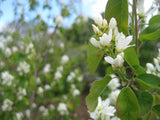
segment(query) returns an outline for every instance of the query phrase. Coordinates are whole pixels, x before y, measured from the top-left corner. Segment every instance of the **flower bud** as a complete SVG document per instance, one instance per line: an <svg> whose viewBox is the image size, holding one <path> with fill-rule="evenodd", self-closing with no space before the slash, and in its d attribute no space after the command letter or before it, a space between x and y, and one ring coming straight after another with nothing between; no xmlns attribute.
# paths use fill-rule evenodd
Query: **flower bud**
<svg viewBox="0 0 160 120"><path fill-rule="evenodd" d="M112 17L109 23L109 28L112 29L116 28L117 24L117 23L116 19Z"/></svg>

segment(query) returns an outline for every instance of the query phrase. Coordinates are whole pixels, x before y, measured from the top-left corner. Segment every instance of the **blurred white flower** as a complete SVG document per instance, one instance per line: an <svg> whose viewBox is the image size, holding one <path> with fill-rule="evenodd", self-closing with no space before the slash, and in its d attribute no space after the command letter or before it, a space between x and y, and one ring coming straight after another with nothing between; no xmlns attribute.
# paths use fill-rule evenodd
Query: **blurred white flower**
<svg viewBox="0 0 160 120"><path fill-rule="evenodd" d="M7 99L6 98L3 102L2 109L2 111L11 111L12 109L13 102L11 100Z"/></svg>
<svg viewBox="0 0 160 120"><path fill-rule="evenodd" d="M10 48L6 48L4 51L4 55L7 57L10 57L12 53Z"/></svg>
<svg viewBox="0 0 160 120"><path fill-rule="evenodd" d="M63 66L59 66L57 69L57 71L63 72Z"/></svg>
<svg viewBox="0 0 160 120"><path fill-rule="evenodd" d="M12 49L13 53L17 52L18 50L19 49L15 46L13 46Z"/></svg>
<svg viewBox="0 0 160 120"><path fill-rule="evenodd" d="M43 95L44 89L42 87L38 87L37 94L42 95Z"/></svg>
<svg viewBox="0 0 160 120"><path fill-rule="evenodd" d="M40 106L39 109L40 112L42 112L42 114L44 117L49 115L49 113L48 109L43 106Z"/></svg>
<svg viewBox="0 0 160 120"><path fill-rule="evenodd" d="M69 57L67 55L63 55L61 58L61 63L64 64L68 62L69 61Z"/></svg>
<svg viewBox="0 0 160 120"><path fill-rule="evenodd" d="M32 103L31 106L32 108L36 108L37 107L36 103Z"/></svg>
<svg viewBox="0 0 160 120"><path fill-rule="evenodd" d="M64 43L62 41L60 44L60 48L63 49L64 49Z"/></svg>
<svg viewBox="0 0 160 120"><path fill-rule="evenodd" d="M63 17L61 15L57 15L59 16L56 16L55 21L56 24L61 26L63 23Z"/></svg>
<svg viewBox="0 0 160 120"><path fill-rule="evenodd" d="M11 86L12 84L12 82L14 78L11 74L10 75L8 71L4 71L6 72L2 72L1 75L2 81L2 85L4 85Z"/></svg>
<svg viewBox="0 0 160 120"><path fill-rule="evenodd" d="M35 80L37 85L39 85L41 82L40 78L38 77L37 76L36 80Z"/></svg>
<svg viewBox="0 0 160 120"><path fill-rule="evenodd" d="M73 93L72 93L74 97L80 95L80 91L77 89L73 89Z"/></svg>
<svg viewBox="0 0 160 120"><path fill-rule="evenodd" d="M26 117L29 119L31 115L31 112L28 108L25 112Z"/></svg>
<svg viewBox="0 0 160 120"><path fill-rule="evenodd" d="M18 100L22 100L23 97L27 95L26 89L24 88L19 88L18 90L17 97L18 95Z"/></svg>
<svg viewBox="0 0 160 120"><path fill-rule="evenodd" d="M5 48L5 46L3 42L0 42L0 49L3 51Z"/></svg>
<svg viewBox="0 0 160 120"><path fill-rule="evenodd" d="M111 76L112 78L110 82L109 82L107 86L112 90L116 90L119 86L120 88L120 84L119 81L120 81L117 77L116 75L112 74Z"/></svg>
<svg viewBox="0 0 160 120"><path fill-rule="evenodd" d="M24 116L22 112L18 112L17 114L16 112L16 116L17 120L22 120Z"/></svg>
<svg viewBox="0 0 160 120"><path fill-rule="evenodd" d="M114 107L109 105L110 103L109 99L107 99L103 101L102 101L101 97L98 97L98 104L94 112L88 112L90 113L90 117L95 120L100 120L98 119L105 120L110 120L110 117L114 116L114 114L116 111Z"/></svg>
<svg viewBox="0 0 160 120"><path fill-rule="evenodd" d="M114 60L112 57L108 56L104 57L104 58L107 63L111 64L113 69L119 68L123 66L123 61L124 63L123 57L121 55L117 55L117 56Z"/></svg>
<svg viewBox="0 0 160 120"><path fill-rule="evenodd" d="M49 107L50 110L54 110L55 108L56 107L52 104L50 104Z"/></svg>
<svg viewBox="0 0 160 120"><path fill-rule="evenodd" d="M47 84L45 85L44 86L45 91L46 90L50 90L51 88L51 86Z"/></svg>
<svg viewBox="0 0 160 120"><path fill-rule="evenodd" d="M110 119L112 120L121 120L117 117L113 117L113 118Z"/></svg>
<svg viewBox="0 0 160 120"><path fill-rule="evenodd" d="M19 73L19 75L27 74L30 70L30 65L25 61L21 62L20 62L17 68L17 70Z"/></svg>
<svg viewBox="0 0 160 120"><path fill-rule="evenodd" d="M137 0L137 4L138 14L141 16L145 16L144 7L144 0Z"/></svg>
<svg viewBox="0 0 160 120"><path fill-rule="evenodd" d="M61 78L62 78L62 73L59 71L57 71L54 76L55 79L58 80Z"/></svg>
<svg viewBox="0 0 160 120"><path fill-rule="evenodd" d="M77 79L80 83L83 79L83 76L82 75L78 77Z"/></svg>
<svg viewBox="0 0 160 120"><path fill-rule="evenodd" d="M120 90L114 90L116 91L112 91L109 95L110 104L115 106L116 104L117 99L120 92Z"/></svg>
<svg viewBox="0 0 160 120"><path fill-rule="evenodd" d="M34 47L33 43L31 42L28 46L27 44L26 51L24 51L28 54Z"/></svg>
<svg viewBox="0 0 160 120"><path fill-rule="evenodd" d="M154 58L154 63L156 67L156 68L160 73L160 59Z"/></svg>
<svg viewBox="0 0 160 120"><path fill-rule="evenodd" d="M54 53L54 49L52 48L50 48L49 51L49 53L52 53L50 54Z"/></svg>
<svg viewBox="0 0 160 120"><path fill-rule="evenodd" d="M68 115L68 111L67 107L65 103L59 103L57 110L59 111L62 116L66 114L67 115Z"/></svg>
<svg viewBox="0 0 160 120"><path fill-rule="evenodd" d="M43 73L46 74L48 74L49 73L51 69L51 65L50 64L46 64L43 69Z"/></svg>

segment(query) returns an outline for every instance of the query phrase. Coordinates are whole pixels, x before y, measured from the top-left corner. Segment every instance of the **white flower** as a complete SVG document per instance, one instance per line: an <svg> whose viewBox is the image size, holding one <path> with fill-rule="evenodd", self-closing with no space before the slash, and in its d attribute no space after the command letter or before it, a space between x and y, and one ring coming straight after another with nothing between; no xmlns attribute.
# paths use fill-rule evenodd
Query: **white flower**
<svg viewBox="0 0 160 120"><path fill-rule="evenodd" d="M25 112L26 117L29 118L30 118L31 114L31 112L28 108Z"/></svg>
<svg viewBox="0 0 160 120"><path fill-rule="evenodd" d="M2 72L1 77L3 81L2 80L2 85L12 86L10 85L12 85L12 82L14 78L11 74L10 75L8 71L4 71L6 72Z"/></svg>
<svg viewBox="0 0 160 120"><path fill-rule="evenodd" d="M27 54L32 50L34 46L32 42L26 47L26 51L25 51Z"/></svg>
<svg viewBox="0 0 160 120"><path fill-rule="evenodd" d="M78 77L77 79L80 83L83 79L83 76L82 75Z"/></svg>
<svg viewBox="0 0 160 120"><path fill-rule="evenodd" d="M47 84L44 86L45 91L46 90L50 90L51 88L51 86Z"/></svg>
<svg viewBox="0 0 160 120"><path fill-rule="evenodd" d="M63 72L63 66L59 66L57 69L57 71Z"/></svg>
<svg viewBox="0 0 160 120"><path fill-rule="evenodd" d="M116 51L119 52L119 53L123 51L129 47L133 46L135 45L128 45L130 44L132 40L132 36L125 37L123 33L120 33L116 38L115 45L116 43Z"/></svg>
<svg viewBox="0 0 160 120"><path fill-rule="evenodd" d="M64 64L68 62L69 61L69 57L67 55L63 55L61 58L61 63Z"/></svg>
<svg viewBox="0 0 160 120"><path fill-rule="evenodd" d="M154 64L148 63L146 64L147 68L147 72L146 70L147 73L152 73L156 71L156 70L153 65Z"/></svg>
<svg viewBox="0 0 160 120"><path fill-rule="evenodd" d="M119 86L120 87L119 79L118 79L116 75L112 74L111 76L112 78L110 82L109 82L107 86L112 90L116 90Z"/></svg>
<svg viewBox="0 0 160 120"><path fill-rule="evenodd" d="M78 89L74 89L72 94L73 94L74 97L80 95L80 91Z"/></svg>
<svg viewBox="0 0 160 120"><path fill-rule="evenodd" d="M98 48L100 48L100 42L95 39L96 38L91 38L90 41L92 45Z"/></svg>
<svg viewBox="0 0 160 120"><path fill-rule="evenodd" d="M55 108L56 107L52 104L50 104L49 107L50 110L54 110Z"/></svg>
<svg viewBox="0 0 160 120"><path fill-rule="evenodd" d="M27 74L30 70L30 66L27 62L23 61L24 62L20 62L17 68L17 70L19 73L19 75Z"/></svg>
<svg viewBox="0 0 160 120"><path fill-rule="evenodd" d="M50 64L46 64L43 69L43 73L46 74L50 72L51 66Z"/></svg>
<svg viewBox="0 0 160 120"><path fill-rule="evenodd" d="M3 102L2 109L2 111L11 111L12 109L13 102L11 100L7 99L6 98Z"/></svg>
<svg viewBox="0 0 160 120"><path fill-rule="evenodd" d="M154 64L156 65L156 69L160 72L160 58L159 60L155 58L154 59Z"/></svg>
<svg viewBox="0 0 160 120"><path fill-rule="evenodd" d="M114 114L116 111L114 107L113 106L109 106L110 102L109 99L107 99L103 101L102 101L101 97L98 97L98 104L94 112L88 112L90 113L90 117L95 120L100 120L98 119L105 120L110 120L110 117L113 116L114 116Z"/></svg>
<svg viewBox="0 0 160 120"><path fill-rule="evenodd" d="M39 85L41 82L40 78L38 76L35 80L37 85Z"/></svg>
<svg viewBox="0 0 160 120"><path fill-rule="evenodd" d="M112 120L121 120L117 117L113 117L113 118L110 119Z"/></svg>
<svg viewBox="0 0 160 120"><path fill-rule="evenodd" d="M10 57L12 53L10 48L6 48L4 51L4 53L6 57Z"/></svg>
<svg viewBox="0 0 160 120"><path fill-rule="evenodd" d="M60 71L57 71L54 76L55 79L57 80L63 77L62 76L62 75Z"/></svg>
<svg viewBox="0 0 160 120"><path fill-rule="evenodd" d="M36 103L32 103L31 106L32 108L36 108L37 107Z"/></svg>
<svg viewBox="0 0 160 120"><path fill-rule="evenodd" d="M37 93L41 95L42 95L44 91L42 87L38 87Z"/></svg>
<svg viewBox="0 0 160 120"><path fill-rule="evenodd" d="M0 42L0 49L3 50L5 49L5 46L3 42Z"/></svg>
<svg viewBox="0 0 160 120"><path fill-rule="evenodd" d="M17 120L22 120L23 118L24 117L22 112L18 112L17 114L16 112L16 116Z"/></svg>
<svg viewBox="0 0 160 120"><path fill-rule="evenodd" d="M13 45L12 50L14 53L18 51L18 49L15 45L14 47Z"/></svg>
<svg viewBox="0 0 160 120"><path fill-rule="evenodd" d="M65 103L59 103L57 110L59 111L61 115L66 115L64 114L68 115L68 111L67 107Z"/></svg>
<svg viewBox="0 0 160 120"><path fill-rule="evenodd" d="M93 24L92 23L92 28L95 34L99 34L100 32L99 28Z"/></svg>
<svg viewBox="0 0 160 120"><path fill-rule="evenodd" d="M64 43L62 41L60 44L60 48L63 49L64 49Z"/></svg>
<svg viewBox="0 0 160 120"><path fill-rule="evenodd" d="M58 25L62 25L63 23L63 17L61 15L57 15L59 16L56 16L55 21L56 24Z"/></svg>
<svg viewBox="0 0 160 120"><path fill-rule="evenodd" d="M117 24L117 23L116 19L112 17L110 20L109 25L109 29L113 29L116 28Z"/></svg>
<svg viewBox="0 0 160 120"><path fill-rule="evenodd" d="M18 100L22 100L23 97L27 95L26 90L25 88L19 88L19 90L17 94L18 98Z"/></svg>
<svg viewBox="0 0 160 120"><path fill-rule="evenodd" d="M98 26L102 26L102 23L103 19L101 15L102 14L96 14L94 17L94 21Z"/></svg>
<svg viewBox="0 0 160 120"><path fill-rule="evenodd" d="M43 106L41 106L39 107L40 113L41 111L43 116L48 116L49 112L48 113L48 109Z"/></svg>
<svg viewBox="0 0 160 120"><path fill-rule="evenodd" d="M103 46L110 46L112 44L110 43L112 39L112 30L110 29L108 36L105 32L101 38L100 36L100 44Z"/></svg>
<svg viewBox="0 0 160 120"><path fill-rule="evenodd" d="M114 60L112 57L108 56L107 56L104 58L106 62L107 62L112 65L113 70L114 69L119 68L123 66L123 61L124 63L123 57L121 55L117 55L117 56Z"/></svg>
<svg viewBox="0 0 160 120"><path fill-rule="evenodd" d="M137 6L139 15L144 15L144 0L137 0Z"/></svg>
<svg viewBox="0 0 160 120"><path fill-rule="evenodd" d="M114 90L116 91L112 91L109 95L110 104L112 105L116 105L116 103L118 96L120 92L120 90Z"/></svg>

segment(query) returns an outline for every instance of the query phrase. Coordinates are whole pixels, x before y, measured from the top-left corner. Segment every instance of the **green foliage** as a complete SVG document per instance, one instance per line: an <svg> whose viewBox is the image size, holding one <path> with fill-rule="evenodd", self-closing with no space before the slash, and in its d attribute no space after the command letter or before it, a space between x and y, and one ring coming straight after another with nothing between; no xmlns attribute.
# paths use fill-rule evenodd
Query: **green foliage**
<svg viewBox="0 0 160 120"><path fill-rule="evenodd" d="M96 107L98 102L98 98L102 93L111 79L112 78L108 75L106 75L102 80L98 80L93 83L91 88L90 91L90 92L86 99L86 103L89 110L92 112L94 111Z"/></svg>
<svg viewBox="0 0 160 120"><path fill-rule="evenodd" d="M108 22L113 16L117 21L117 24L120 32L123 32L126 36L128 33L128 0L108 0L105 11L105 17Z"/></svg>
<svg viewBox="0 0 160 120"><path fill-rule="evenodd" d="M144 89L150 89L148 88L156 89L160 89L159 84L160 86L160 78L154 75L150 74L142 74L136 77L136 82L137 80L140 84L143 90Z"/></svg>
<svg viewBox="0 0 160 120"><path fill-rule="evenodd" d="M160 118L160 105L157 105L153 106L153 110L156 114L157 112L157 114Z"/></svg>
<svg viewBox="0 0 160 120"><path fill-rule="evenodd" d="M151 110L153 102L153 98L151 94L148 92L142 92L142 93L138 91L135 91L135 93L137 97L139 105L140 110L140 114L138 115L142 116L146 114L147 112L148 114L150 110Z"/></svg>
<svg viewBox="0 0 160 120"><path fill-rule="evenodd" d="M104 53L100 51L90 43L89 42L87 53L87 62L89 69L89 71L93 74L96 70L102 58Z"/></svg>
<svg viewBox="0 0 160 120"><path fill-rule="evenodd" d="M138 101L134 93L131 89L132 88L126 87L122 89L118 97L116 107L118 117L122 119L123 120L137 120L139 113L139 108Z"/></svg>
<svg viewBox="0 0 160 120"><path fill-rule="evenodd" d="M160 15L155 15L157 16L152 17L149 22L149 26L142 32L141 33L139 39L142 41L151 40L155 40L159 38L160 30L160 20L159 22Z"/></svg>

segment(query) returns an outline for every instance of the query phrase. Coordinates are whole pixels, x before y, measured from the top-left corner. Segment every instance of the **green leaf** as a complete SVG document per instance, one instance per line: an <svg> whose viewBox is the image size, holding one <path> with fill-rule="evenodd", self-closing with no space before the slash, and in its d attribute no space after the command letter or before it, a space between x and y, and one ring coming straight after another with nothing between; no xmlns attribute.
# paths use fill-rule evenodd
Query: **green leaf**
<svg viewBox="0 0 160 120"><path fill-rule="evenodd" d="M150 19L149 24L150 25L158 23L160 23L160 15L156 15L154 16Z"/></svg>
<svg viewBox="0 0 160 120"><path fill-rule="evenodd" d="M93 112L94 111L96 107L98 102L98 98L104 90L111 79L112 78L108 75L106 75L102 80L98 80L93 83L91 88L90 91L89 95L86 97L86 103L88 108L90 112Z"/></svg>
<svg viewBox="0 0 160 120"><path fill-rule="evenodd" d="M119 31L124 33L126 36L128 33L128 0L108 0L105 11L105 17L108 22L109 22L112 17L114 17L116 19Z"/></svg>
<svg viewBox="0 0 160 120"><path fill-rule="evenodd" d="M122 89L118 97L116 107L117 112L117 116L122 120L137 120L139 114L139 110L138 101L134 93L129 87L126 87Z"/></svg>
<svg viewBox="0 0 160 120"><path fill-rule="evenodd" d="M156 105L151 109L160 117L160 104Z"/></svg>
<svg viewBox="0 0 160 120"><path fill-rule="evenodd" d="M97 48L90 43L89 42L87 53L87 62L89 69L89 71L93 74L96 70L102 58L104 53L99 51Z"/></svg>
<svg viewBox="0 0 160 120"><path fill-rule="evenodd" d="M139 65L139 60L134 48L132 47L131 47L126 50L125 51L124 57L127 62L129 65L134 71L136 75L145 74L146 73L144 68L143 67Z"/></svg>
<svg viewBox="0 0 160 120"><path fill-rule="evenodd" d="M150 74L142 74L140 75L135 78L137 82L138 81L139 82L141 86L144 90L150 88L160 89L160 78L154 75Z"/></svg>
<svg viewBox="0 0 160 120"><path fill-rule="evenodd" d="M144 92L140 93L139 91L135 91L135 93L137 97L139 105L140 111L140 116L142 116L150 111L152 107L153 102L153 98L151 94L148 92Z"/></svg>
<svg viewBox="0 0 160 120"><path fill-rule="evenodd" d="M150 20L149 22L149 26L145 29L143 29L145 30L141 32L140 35L139 39L142 41L151 40L155 40L159 38L160 38L159 33L160 35L160 15L155 15L157 16L153 16Z"/></svg>

